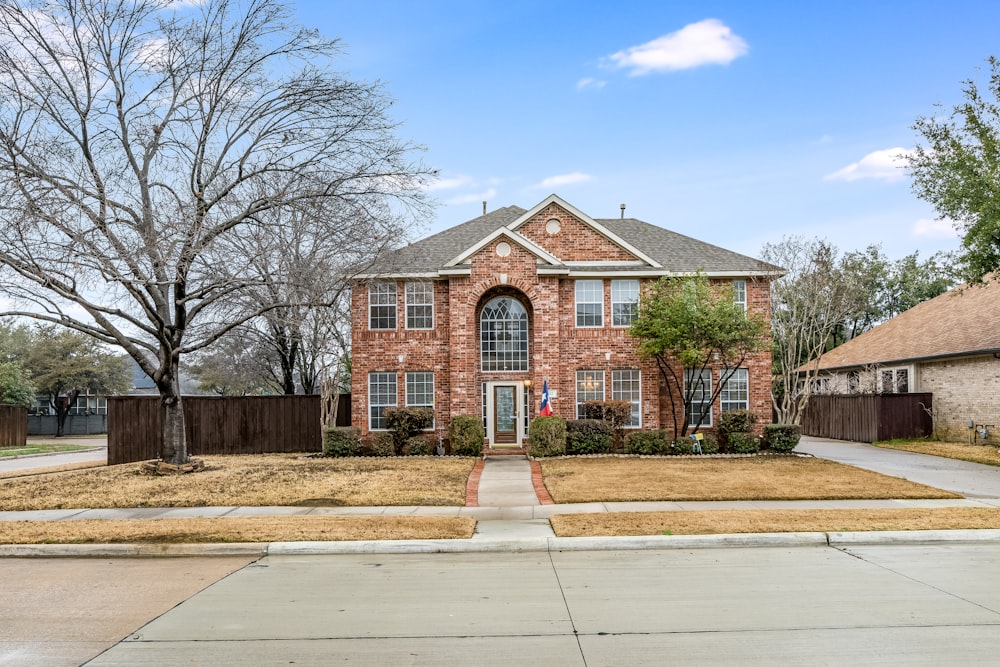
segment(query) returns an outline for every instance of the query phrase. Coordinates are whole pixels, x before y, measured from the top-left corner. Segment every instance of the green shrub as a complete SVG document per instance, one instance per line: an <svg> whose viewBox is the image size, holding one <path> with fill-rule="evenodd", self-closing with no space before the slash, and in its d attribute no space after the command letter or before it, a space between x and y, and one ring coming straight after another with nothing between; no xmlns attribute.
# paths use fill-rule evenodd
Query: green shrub
<svg viewBox="0 0 1000 667"><path fill-rule="evenodd" d="M585 419L581 420L571 420L566 423L566 453L572 455L610 453L613 445L613 430L607 422L596 420Z"/></svg>
<svg viewBox="0 0 1000 667"><path fill-rule="evenodd" d="M615 400L599 401L585 401L583 405L584 416L588 419L595 419L604 421L611 427L614 438L615 447L623 447L625 435L625 427L631 422L632 408L630 401Z"/></svg>
<svg viewBox="0 0 1000 667"><path fill-rule="evenodd" d="M323 430L323 452L325 456L338 457L356 456L360 453L361 445L360 429L356 427L336 427Z"/></svg>
<svg viewBox="0 0 1000 667"><path fill-rule="evenodd" d="M668 441L665 430L647 430L645 431L634 431L627 434L624 441L624 451L629 454L650 455L664 454L669 450Z"/></svg>
<svg viewBox="0 0 1000 667"><path fill-rule="evenodd" d="M394 456L396 452L394 433L381 431L374 434L369 445L369 455L383 457L387 456Z"/></svg>
<svg viewBox="0 0 1000 667"><path fill-rule="evenodd" d="M418 435L408 438L403 447L403 454L411 456L426 456L432 454L432 447L430 442L427 438Z"/></svg>
<svg viewBox="0 0 1000 667"><path fill-rule="evenodd" d="M759 452L760 443L760 439L752 433L744 432L734 432L728 434L728 443L730 448L733 452L745 454Z"/></svg>
<svg viewBox="0 0 1000 667"><path fill-rule="evenodd" d="M396 453L401 453L406 441L420 432L433 426L433 409L426 407L393 407L384 409L383 415L386 427L393 434Z"/></svg>
<svg viewBox="0 0 1000 667"><path fill-rule="evenodd" d="M791 424L770 424L764 426L764 440L766 447L777 452L791 452L797 445L801 436L801 430L800 426Z"/></svg>
<svg viewBox="0 0 1000 667"><path fill-rule="evenodd" d="M457 415L451 419L449 429L450 451L451 455L466 456L478 456L482 453L485 434L482 417L470 415Z"/></svg>
<svg viewBox="0 0 1000 667"><path fill-rule="evenodd" d="M533 456L539 457L563 455L566 451L567 430L565 420L559 417L551 416L540 416L532 420L529 430L529 453Z"/></svg>
<svg viewBox="0 0 1000 667"><path fill-rule="evenodd" d="M717 439L713 435L706 434L702 442L702 454L717 454L720 449Z"/></svg>
<svg viewBox="0 0 1000 667"><path fill-rule="evenodd" d="M690 438L681 438L674 441L671 446L670 453L677 455L686 455L694 453L694 446L696 441Z"/></svg>
<svg viewBox="0 0 1000 667"><path fill-rule="evenodd" d="M729 435L735 433L753 433L753 427L757 420L756 414L746 410L723 411L719 416L717 431L721 446L727 451L736 451L729 440Z"/></svg>

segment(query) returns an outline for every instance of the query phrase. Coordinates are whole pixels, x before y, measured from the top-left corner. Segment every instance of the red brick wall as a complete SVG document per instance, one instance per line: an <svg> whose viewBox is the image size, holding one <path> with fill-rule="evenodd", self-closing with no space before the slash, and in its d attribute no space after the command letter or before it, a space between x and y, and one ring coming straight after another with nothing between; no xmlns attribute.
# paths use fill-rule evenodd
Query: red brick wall
<svg viewBox="0 0 1000 667"><path fill-rule="evenodd" d="M596 259L604 261L634 261L638 259L632 254L616 245L558 205L552 203L517 229L518 232L563 261L592 261ZM554 218L560 221L561 229L557 235L550 235L545 228L547 221Z"/></svg>

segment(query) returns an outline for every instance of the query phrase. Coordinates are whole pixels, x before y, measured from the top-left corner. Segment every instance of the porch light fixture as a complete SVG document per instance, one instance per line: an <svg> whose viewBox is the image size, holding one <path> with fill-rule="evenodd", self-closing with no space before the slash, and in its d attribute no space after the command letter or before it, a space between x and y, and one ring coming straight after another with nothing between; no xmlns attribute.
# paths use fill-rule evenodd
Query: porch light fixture
<svg viewBox="0 0 1000 667"><path fill-rule="evenodd" d="M530 388L532 384L532 380L529 378L527 378L523 380L523 384L525 388Z"/></svg>

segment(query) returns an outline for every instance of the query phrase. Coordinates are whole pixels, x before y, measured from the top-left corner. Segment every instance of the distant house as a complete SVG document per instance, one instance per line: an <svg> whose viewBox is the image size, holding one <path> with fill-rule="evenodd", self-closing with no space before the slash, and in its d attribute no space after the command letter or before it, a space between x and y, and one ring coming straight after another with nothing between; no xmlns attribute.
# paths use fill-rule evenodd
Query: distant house
<svg viewBox="0 0 1000 667"><path fill-rule="evenodd" d="M622 400L632 403L631 428L672 428L672 403L654 362L638 359L629 331L641 289L659 278L703 271L717 284L731 284L737 300L749 311L769 315L769 281L779 270L760 261L632 218L594 219L553 194L528 210L509 205L392 252L371 274L361 277L352 294L352 420L365 436L385 428L383 410L396 406L433 407L436 429L445 433L453 415L481 415L489 447L522 447L531 419L538 415L542 387L547 383L555 415L568 419L579 418L585 400ZM712 428L721 410L750 409L769 422L771 366L769 351L755 355L727 381L720 400L710 407L706 428ZM721 380L720 368L713 368L703 379L712 386Z"/></svg>
<svg viewBox="0 0 1000 667"><path fill-rule="evenodd" d="M919 304L890 320L824 354L819 360L820 374L815 392L830 394L929 392L933 394L935 430L939 436L958 441L969 439L969 423L1000 426L1000 281L991 279L979 286L961 287Z"/></svg>

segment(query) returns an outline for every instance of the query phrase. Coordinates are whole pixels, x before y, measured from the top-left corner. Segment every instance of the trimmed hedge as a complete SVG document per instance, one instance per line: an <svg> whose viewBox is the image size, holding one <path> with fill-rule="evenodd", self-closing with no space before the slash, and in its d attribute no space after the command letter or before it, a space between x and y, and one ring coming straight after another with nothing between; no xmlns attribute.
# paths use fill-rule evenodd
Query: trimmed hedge
<svg viewBox="0 0 1000 667"><path fill-rule="evenodd" d="M394 433L382 431L375 434L371 439L369 446L369 455L382 457L393 456L396 454L395 441Z"/></svg>
<svg viewBox="0 0 1000 667"><path fill-rule="evenodd" d="M611 453L613 445L613 430L607 422L598 420L583 419L566 421L566 453L571 455Z"/></svg>
<svg viewBox="0 0 1000 667"><path fill-rule="evenodd" d="M361 450L362 444L359 427L336 427L323 430L323 452L325 456L336 457L342 457L357 456Z"/></svg>
<svg viewBox="0 0 1000 667"><path fill-rule="evenodd" d="M797 445L801 436L801 428L799 425L787 424L770 424L764 426L764 440L767 447L772 450L778 452L791 452Z"/></svg>
<svg viewBox="0 0 1000 667"><path fill-rule="evenodd" d="M758 452L760 447L760 439L755 434L747 432L736 432L728 434L728 444L732 452L745 454Z"/></svg>
<svg viewBox="0 0 1000 667"><path fill-rule="evenodd" d="M532 456L541 457L562 455L566 453L567 431L566 422L562 418L553 416L540 416L532 420L529 430L529 452Z"/></svg>
<svg viewBox="0 0 1000 667"><path fill-rule="evenodd" d="M628 433L625 438L624 445L624 451L629 454L648 455L658 455L667 453L670 449L666 430L656 430L636 431Z"/></svg>
<svg viewBox="0 0 1000 667"><path fill-rule="evenodd" d="M720 447L718 441L713 435L705 434L702 444L702 454L715 454L719 453Z"/></svg>
<svg viewBox="0 0 1000 667"><path fill-rule="evenodd" d="M406 441L403 447L403 454L411 456L429 456L432 452L432 447L430 441L426 438L422 436L413 436Z"/></svg>
<svg viewBox="0 0 1000 667"><path fill-rule="evenodd" d="M482 453L485 434L482 418L471 415L457 415L450 421L449 430L450 454L461 456L478 456Z"/></svg>

